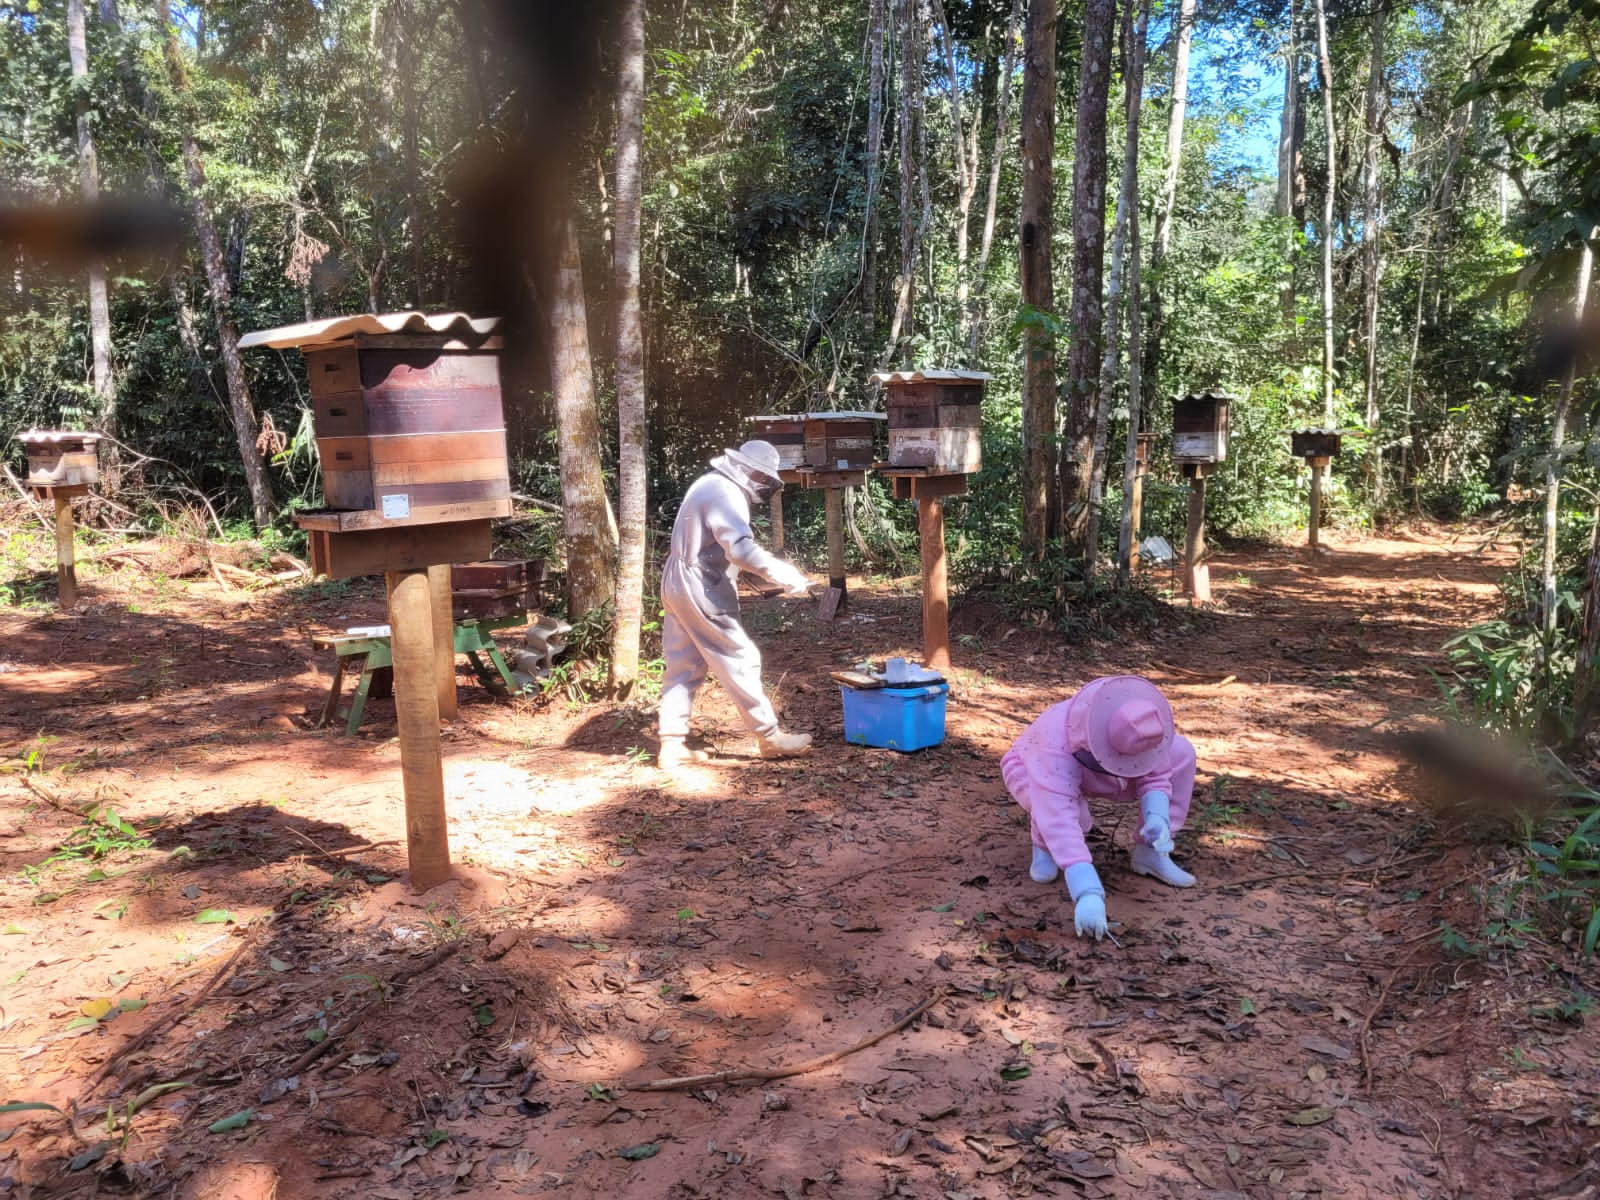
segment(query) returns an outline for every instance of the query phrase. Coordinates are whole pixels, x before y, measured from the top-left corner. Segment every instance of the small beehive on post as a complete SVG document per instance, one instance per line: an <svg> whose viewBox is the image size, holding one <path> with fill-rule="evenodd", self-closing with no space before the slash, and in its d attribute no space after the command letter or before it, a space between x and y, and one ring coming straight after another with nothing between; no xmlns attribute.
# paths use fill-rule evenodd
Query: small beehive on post
<svg viewBox="0 0 1600 1200"><path fill-rule="evenodd" d="M805 413L804 453L805 465L809 468L827 471L856 471L868 469L874 461L875 434L878 423L886 420L882 414L854 411L832 411Z"/></svg>
<svg viewBox="0 0 1600 1200"><path fill-rule="evenodd" d="M69 431L28 430L15 436L23 445L28 459L27 486L38 489L83 488L98 482L98 445L100 434Z"/></svg>
<svg viewBox="0 0 1600 1200"><path fill-rule="evenodd" d="M544 559L498 560L451 564L451 593L453 618L493 618L523 614L539 607L540 590L545 578L546 566Z"/></svg>
<svg viewBox="0 0 1600 1200"><path fill-rule="evenodd" d="M1340 453L1342 436L1339 431L1332 429L1309 428L1291 431L1291 444L1293 456L1307 460L1336 457Z"/></svg>
<svg viewBox="0 0 1600 1200"><path fill-rule="evenodd" d="M1229 406L1234 397L1218 389L1187 393L1175 399L1173 422L1173 459L1180 464L1216 464L1226 461L1229 423Z"/></svg>
<svg viewBox="0 0 1600 1200"><path fill-rule="evenodd" d="M1150 463L1151 451L1157 437L1156 433L1144 432L1136 434L1135 462L1136 475L1147 474Z"/></svg>
<svg viewBox="0 0 1600 1200"><path fill-rule="evenodd" d="M778 450L780 470L796 470L806 465L805 414L773 414L747 417L751 439L762 440L774 446Z"/></svg>
<svg viewBox="0 0 1600 1200"><path fill-rule="evenodd" d="M888 460L890 468L921 468L932 474L972 474L981 469L981 407L985 383L992 377L985 372L948 370L911 370L873 374L872 381L884 385L888 420Z"/></svg>

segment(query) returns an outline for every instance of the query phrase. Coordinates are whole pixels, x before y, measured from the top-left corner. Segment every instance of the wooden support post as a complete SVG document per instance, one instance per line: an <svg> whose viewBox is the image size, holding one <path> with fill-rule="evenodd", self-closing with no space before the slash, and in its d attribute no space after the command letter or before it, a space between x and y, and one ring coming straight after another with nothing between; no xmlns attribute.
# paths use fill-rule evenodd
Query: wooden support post
<svg viewBox="0 0 1600 1200"><path fill-rule="evenodd" d="M1320 527L1322 518L1323 476L1332 458L1319 456L1307 459L1311 472L1310 515L1308 539L1311 552L1316 555L1320 549Z"/></svg>
<svg viewBox="0 0 1600 1200"><path fill-rule="evenodd" d="M843 607L846 596L846 575L844 542L843 487L827 487L825 492L826 538L827 546L829 586L840 591L840 607Z"/></svg>
<svg viewBox="0 0 1600 1200"><path fill-rule="evenodd" d="M1190 597L1191 605L1198 606L1210 602L1209 568L1205 560L1206 550L1204 534L1204 519L1207 464L1197 464L1185 469L1187 474L1191 471L1185 547L1185 590Z"/></svg>
<svg viewBox="0 0 1600 1200"><path fill-rule="evenodd" d="M923 585L923 631L925 664L935 670L946 671L951 666L948 639L948 586L943 507L944 499L939 496L925 496L919 499L919 531Z"/></svg>
<svg viewBox="0 0 1600 1200"><path fill-rule="evenodd" d="M773 549L775 553L783 553L785 540L784 522L782 503L782 489L771 496L770 505Z"/></svg>
<svg viewBox="0 0 1600 1200"><path fill-rule="evenodd" d="M75 568L74 529L70 496L63 495L58 492L54 495L55 511L55 531L58 583L58 603L60 608L70 610L76 607L78 596Z"/></svg>
<svg viewBox="0 0 1600 1200"><path fill-rule="evenodd" d="M412 569L386 573L397 716L406 817L406 833L412 889L421 893L451 877L443 780L432 600L427 569Z"/></svg>
<svg viewBox="0 0 1600 1200"><path fill-rule="evenodd" d="M457 691L456 687L452 595L452 568L450 564L434 564L427 568L432 614L432 624L435 646L435 665L439 713L442 720L454 720L457 716Z"/></svg>
<svg viewBox="0 0 1600 1200"><path fill-rule="evenodd" d="M1145 469L1139 465L1134 476L1130 498L1131 522L1131 532L1129 548L1129 574L1137 574L1140 564L1140 534L1142 522L1142 498Z"/></svg>

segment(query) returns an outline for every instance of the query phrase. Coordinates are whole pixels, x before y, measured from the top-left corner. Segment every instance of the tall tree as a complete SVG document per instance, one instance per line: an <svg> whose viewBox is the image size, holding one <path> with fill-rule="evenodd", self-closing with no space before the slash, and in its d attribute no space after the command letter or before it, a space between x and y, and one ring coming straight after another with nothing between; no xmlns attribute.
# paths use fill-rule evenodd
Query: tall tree
<svg viewBox="0 0 1600 1200"><path fill-rule="evenodd" d="M1559 497L1566 428L1577 376L1577 357L1575 353L1567 365L1555 403L1549 449L1545 465L1545 498L1541 571L1542 626L1548 654L1553 644L1558 625L1556 582ZM1600 233L1600 229L1591 229L1581 246L1572 312L1572 328L1581 330L1591 282L1593 260L1591 240Z"/></svg>
<svg viewBox="0 0 1600 1200"><path fill-rule="evenodd" d="M91 204L97 200L99 189L99 173L97 153L91 121L88 87L88 54L84 0L68 0L67 7L70 70L73 79L80 189L84 203ZM95 260L89 264L89 307L94 389L99 409L95 419L109 432L115 432L116 418L112 363L111 327L106 269L103 261Z"/></svg>
<svg viewBox="0 0 1600 1200"><path fill-rule="evenodd" d="M644 88L645 0L625 0L622 10L616 151L614 256L618 309L616 382L619 435L618 461L619 523L620 530L615 618L611 659L612 689L626 695L637 677L647 538L647 428L644 377L644 344L640 312L641 160Z"/></svg>
<svg viewBox="0 0 1600 1200"><path fill-rule="evenodd" d="M566 587L569 618L576 620L603 606L613 598L613 559L616 545L601 467L599 424L594 392L580 249L571 212L565 209L557 216L548 294L544 297L551 350L552 379L558 435L564 535L567 563Z"/></svg>
<svg viewBox="0 0 1600 1200"><path fill-rule="evenodd" d="M1170 245L1186 120L1189 66L1197 0L1180 0L1175 29L1172 76L1163 178L1157 204L1154 236L1150 262L1151 286L1150 316L1143 369L1144 405L1146 411L1153 411L1158 398L1166 319L1163 298L1162 268Z"/></svg>
<svg viewBox="0 0 1600 1200"><path fill-rule="evenodd" d="M897 33L900 45L899 134L900 225L901 269L897 279L896 302L882 361L887 365L900 351L902 339L910 339L915 321L915 279L924 224L917 196L917 178L922 158L919 152L924 134L920 118L923 89L923 57L921 49L921 26L916 13L916 0L897 0ZM927 190L924 175L922 192Z"/></svg>
<svg viewBox="0 0 1600 1200"><path fill-rule="evenodd" d="M1378 321L1380 297L1381 256L1380 233L1382 224L1381 201L1382 144L1385 136L1386 98L1384 94L1386 3L1380 3L1371 16L1369 75L1364 120L1362 275L1365 413L1369 437L1371 481L1375 498L1381 498L1383 486L1382 455L1377 434L1380 418L1378 364Z"/></svg>
<svg viewBox="0 0 1600 1200"><path fill-rule="evenodd" d="M876 362L877 203L882 163L884 73L885 0L869 0L869 86L866 140L866 176L861 258L861 356L864 363Z"/></svg>
<svg viewBox="0 0 1600 1200"><path fill-rule="evenodd" d="M1326 167L1323 218L1320 236L1322 247L1322 325L1323 339L1322 368L1323 420L1326 425L1332 425L1334 418L1334 304L1333 277L1334 239L1334 211L1337 192L1337 139L1333 77L1324 0L1313 0L1317 32L1317 50L1325 130Z"/></svg>
<svg viewBox="0 0 1600 1200"><path fill-rule="evenodd" d="M1067 422L1060 464L1063 538L1071 554L1087 558L1094 550L1087 543L1090 518L1094 428L1102 398L1098 386L1103 344L1102 290L1104 273L1107 117L1112 49L1115 33L1115 0L1086 0L1083 12L1083 41L1075 121L1074 182L1071 220L1074 250L1070 320L1072 335L1066 379Z"/></svg>
<svg viewBox="0 0 1600 1200"><path fill-rule="evenodd" d="M957 64L955 41L942 0L933 0L933 12L943 43L951 108L952 142L956 169L956 198L955 229L956 253L956 300L958 313L964 321L969 306L970 284L968 269L971 205L976 192L978 172L978 120L974 120L969 134L963 121L961 101L962 87L961 75Z"/></svg>
<svg viewBox="0 0 1600 1200"><path fill-rule="evenodd" d="M987 192L984 221L975 273L975 288L968 320L967 342L970 355L976 357L983 323L980 319L980 309L987 284L987 274L996 222L1001 173L1008 133L1007 121L1023 8L1023 0L1012 0L1005 35L1005 45L1000 73L998 77L994 137Z"/></svg>
<svg viewBox="0 0 1600 1200"><path fill-rule="evenodd" d="M1278 156L1278 175L1273 213L1288 224L1285 253L1289 266L1280 289L1280 299L1285 326L1292 332L1295 326L1297 304L1295 267L1304 220L1305 186L1303 155L1305 120L1302 99L1302 64L1294 0L1286 5L1287 31L1284 49L1284 97L1281 111Z"/></svg>
<svg viewBox="0 0 1600 1200"><path fill-rule="evenodd" d="M1021 126L1022 188L1019 237L1021 296L1026 309L1023 331L1024 378L1022 404L1022 442L1021 503L1023 546L1029 554L1038 555L1059 529L1053 482L1053 446L1056 429L1052 243L1053 233L1056 48L1056 0L1029 0L1024 41L1024 66L1020 118Z"/></svg>
<svg viewBox="0 0 1600 1200"><path fill-rule="evenodd" d="M1137 255L1138 151L1147 27L1151 0L1140 0L1136 18L1132 2L1124 6L1121 35L1125 94L1125 134L1123 162L1114 225L1110 279L1107 286L1104 352L1099 385L1100 403L1095 417L1086 566L1086 577L1092 585L1097 557L1107 464L1107 441L1110 409L1121 358L1119 328L1125 278L1131 283L1133 266L1128 255ZM1130 418L1137 433L1136 404L1130 387ZM1130 340L1130 354L1138 351L1137 342ZM1137 318L1130 310L1130 327Z"/></svg>
<svg viewBox="0 0 1600 1200"><path fill-rule="evenodd" d="M268 526L276 512L275 505L258 444L258 424L238 346L239 335L233 314L233 288L207 191L205 166L195 133L199 120L168 0L155 0L155 18L162 33L169 86L178 101L181 148L192 213L195 222L227 385L229 410L251 500L253 516L258 527Z"/></svg>

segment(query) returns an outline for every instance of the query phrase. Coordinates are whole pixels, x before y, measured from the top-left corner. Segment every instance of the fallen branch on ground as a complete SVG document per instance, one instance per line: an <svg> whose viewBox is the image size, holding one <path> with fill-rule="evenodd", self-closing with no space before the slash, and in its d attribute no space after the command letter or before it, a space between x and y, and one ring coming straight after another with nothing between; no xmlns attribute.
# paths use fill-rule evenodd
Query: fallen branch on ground
<svg viewBox="0 0 1600 1200"><path fill-rule="evenodd" d="M945 994L942 988L936 990L891 1026L848 1047L789 1067L775 1068L735 1068L713 1073L656 1080L639 1084L622 1085L629 1091L645 1092L674 1090L738 1082L758 1082L776 1080L814 1071L874 1045L906 1027L929 1010Z"/></svg>

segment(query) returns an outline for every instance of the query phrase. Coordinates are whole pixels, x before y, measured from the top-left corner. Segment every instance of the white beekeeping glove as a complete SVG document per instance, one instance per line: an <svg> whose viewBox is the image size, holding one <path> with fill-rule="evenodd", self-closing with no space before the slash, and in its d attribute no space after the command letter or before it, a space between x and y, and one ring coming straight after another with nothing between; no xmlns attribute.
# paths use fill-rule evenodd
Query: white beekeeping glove
<svg viewBox="0 0 1600 1200"><path fill-rule="evenodd" d="M1139 838L1159 854L1170 854L1174 848L1170 822L1170 797L1163 792L1152 792L1141 798L1142 821Z"/></svg>
<svg viewBox="0 0 1600 1200"><path fill-rule="evenodd" d="M1065 871L1065 880L1069 894L1074 903L1074 920L1076 932L1081 936L1087 934L1099 940L1107 933L1107 921L1104 900L1104 890L1097 872L1091 862L1071 864Z"/></svg>

